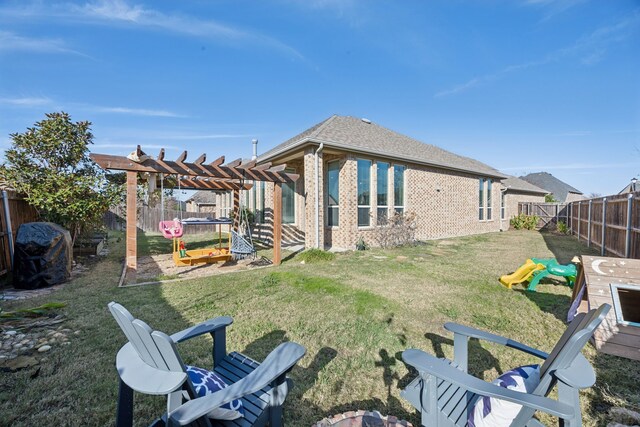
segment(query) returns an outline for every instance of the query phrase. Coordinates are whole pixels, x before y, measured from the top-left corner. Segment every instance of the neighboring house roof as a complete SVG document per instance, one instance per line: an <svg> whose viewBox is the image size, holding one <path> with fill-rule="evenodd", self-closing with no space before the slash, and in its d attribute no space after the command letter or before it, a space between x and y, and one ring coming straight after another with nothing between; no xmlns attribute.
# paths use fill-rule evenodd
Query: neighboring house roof
<svg viewBox="0 0 640 427"><path fill-rule="evenodd" d="M198 204L198 205L203 204L215 204L216 202L215 198L216 194L212 191L198 191L186 201L187 203L192 202Z"/></svg>
<svg viewBox="0 0 640 427"><path fill-rule="evenodd" d="M507 191L511 190L514 191L525 192L546 195L550 192L539 187L521 179L510 175L507 179L502 180L503 187L507 189Z"/></svg>
<svg viewBox="0 0 640 427"><path fill-rule="evenodd" d="M632 190L632 184L631 182L624 187L618 194L623 194L630 193L636 191L640 191L640 182L638 182L639 180L637 180L634 185L634 187Z"/></svg>
<svg viewBox="0 0 640 427"><path fill-rule="evenodd" d="M560 202L564 202L566 200L569 193L573 193L581 195L584 193L546 172L539 172L537 173L533 173L520 177L520 179L524 180L543 189L544 189L553 194L554 198Z"/></svg>
<svg viewBox="0 0 640 427"><path fill-rule="evenodd" d="M264 162L309 143L319 144L324 143L325 147L335 148L409 162L500 178L506 178L506 176L490 166L470 158L458 155L437 147L400 134L364 119L347 116L340 116L334 115L279 145L258 157L258 162Z"/></svg>

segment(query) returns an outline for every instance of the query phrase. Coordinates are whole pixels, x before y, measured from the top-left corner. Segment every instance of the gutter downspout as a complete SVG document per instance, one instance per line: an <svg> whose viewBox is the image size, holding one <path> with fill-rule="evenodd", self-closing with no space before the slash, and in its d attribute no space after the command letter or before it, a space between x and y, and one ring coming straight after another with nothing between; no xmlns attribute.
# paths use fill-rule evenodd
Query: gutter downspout
<svg viewBox="0 0 640 427"><path fill-rule="evenodd" d="M319 211L320 207L319 194L319 164L318 155L323 149L325 143L321 143L317 149L314 154L315 166L315 200L316 204L315 211L315 229L316 233L315 240L316 248L320 249L319 238L320 234Z"/></svg>

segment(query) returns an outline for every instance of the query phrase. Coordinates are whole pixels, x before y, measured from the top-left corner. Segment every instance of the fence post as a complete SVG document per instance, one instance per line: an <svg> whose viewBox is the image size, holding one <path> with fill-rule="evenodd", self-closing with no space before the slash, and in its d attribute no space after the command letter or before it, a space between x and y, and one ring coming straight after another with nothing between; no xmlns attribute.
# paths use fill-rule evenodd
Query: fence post
<svg viewBox="0 0 640 427"><path fill-rule="evenodd" d="M578 204L578 223L577 232L578 240L580 240L581 222L581 201L579 201Z"/></svg>
<svg viewBox="0 0 640 427"><path fill-rule="evenodd" d="M588 213L588 221L587 240L587 246L590 247L591 239L591 228L592 208L592 204L593 200L591 199L589 200Z"/></svg>
<svg viewBox="0 0 640 427"><path fill-rule="evenodd" d="M631 248L632 214L632 210L634 193L629 193L628 196L627 217L626 231L625 254L625 258L630 258L631 254Z"/></svg>
<svg viewBox="0 0 640 427"><path fill-rule="evenodd" d="M604 256L605 254L605 239L606 219L606 211L607 199L605 196L602 201L603 205L602 212L602 238L601 255Z"/></svg>

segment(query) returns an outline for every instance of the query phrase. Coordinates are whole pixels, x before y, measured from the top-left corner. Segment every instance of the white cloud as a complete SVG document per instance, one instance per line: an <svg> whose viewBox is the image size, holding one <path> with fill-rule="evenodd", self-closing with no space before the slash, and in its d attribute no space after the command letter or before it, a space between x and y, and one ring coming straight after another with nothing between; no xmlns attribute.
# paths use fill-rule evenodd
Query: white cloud
<svg viewBox="0 0 640 427"><path fill-rule="evenodd" d="M4 31L0 31L0 52L5 51L24 51L49 54L69 54L82 56L88 58L89 56L68 47L64 40L55 38L34 38L21 36L11 32Z"/></svg>
<svg viewBox="0 0 640 427"><path fill-rule="evenodd" d="M28 107L35 106L48 105L52 103L52 100L46 97L21 97L17 98L0 98L0 104L4 104L16 106L21 106Z"/></svg>
<svg viewBox="0 0 640 427"><path fill-rule="evenodd" d="M294 48L276 39L257 32L226 24L213 20L178 14L168 14L137 4L130 3L125 0L95 0L80 5L67 3L55 5L42 2L33 2L17 7L0 7L0 16L10 17L14 19L52 19L71 21L76 24L96 24L94 23L125 25L151 29L168 31L173 33L231 43L266 46L284 53L296 59L304 60L304 56Z"/></svg>
<svg viewBox="0 0 640 427"><path fill-rule="evenodd" d="M545 65L570 57L578 57L581 63L585 65L593 65L603 59L610 45L621 42L629 38L636 29L640 23L640 10L611 25L603 26L580 38L572 45L552 52L541 59L519 64L510 65L496 72L474 77L466 82L438 92L434 94L434 98L438 98L457 94L502 77L511 73Z"/></svg>
<svg viewBox="0 0 640 427"><path fill-rule="evenodd" d="M119 107L103 107L97 106L95 107L90 107L91 110L102 113L107 113L124 114L140 116L157 117L161 117L182 118L187 117L170 111L163 110L143 109L139 108Z"/></svg>
<svg viewBox="0 0 640 427"><path fill-rule="evenodd" d="M555 165L530 165L522 166L524 165L504 168L500 168L505 171L526 170L590 170L605 169L629 167L633 167L639 164L636 162L622 162L618 163L575 163Z"/></svg>

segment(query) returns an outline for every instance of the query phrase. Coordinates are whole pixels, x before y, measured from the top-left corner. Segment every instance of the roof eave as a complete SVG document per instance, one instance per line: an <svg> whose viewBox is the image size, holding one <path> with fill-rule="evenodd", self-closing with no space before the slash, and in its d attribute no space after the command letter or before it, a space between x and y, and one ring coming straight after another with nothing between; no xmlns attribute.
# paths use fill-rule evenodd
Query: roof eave
<svg viewBox="0 0 640 427"><path fill-rule="evenodd" d="M416 164L430 166L448 170L474 174L480 176L484 176L502 179L506 179L508 176L498 173L486 173L488 172L462 168L457 168L453 166L436 162L429 162L417 159L394 155L389 153L375 150L371 150L361 149L329 140L324 140L317 138L306 137L285 148L272 153L265 157L258 157L258 163L260 163L277 157L289 151L292 151L301 147L308 143L311 144L322 144L326 147L336 148L348 151L393 159Z"/></svg>

